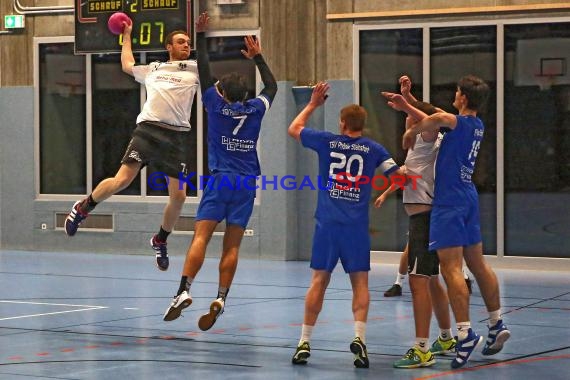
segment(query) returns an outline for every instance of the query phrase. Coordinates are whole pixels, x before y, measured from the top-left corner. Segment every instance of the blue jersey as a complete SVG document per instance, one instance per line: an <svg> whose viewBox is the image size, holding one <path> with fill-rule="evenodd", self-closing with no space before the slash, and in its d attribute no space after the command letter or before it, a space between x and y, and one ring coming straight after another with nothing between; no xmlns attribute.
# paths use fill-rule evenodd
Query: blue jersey
<svg viewBox="0 0 570 380"><path fill-rule="evenodd" d="M319 159L319 173L320 181L317 207L314 218L322 222L332 222L344 224L368 224L369 216L368 209L375 169L380 166L382 171L386 177L399 168L383 146L366 137L352 137L304 128L301 132L301 141L304 146L317 152ZM385 180L380 179L377 185L382 186ZM367 184L365 178L369 179Z"/></svg>
<svg viewBox="0 0 570 380"><path fill-rule="evenodd" d="M270 100L262 94L255 98L244 102L228 103L219 93L213 85L203 93L203 103L208 113L208 163L210 172L224 172L256 176L261 174L256 148L263 116L270 106Z"/></svg>
<svg viewBox="0 0 570 380"><path fill-rule="evenodd" d="M459 206L477 202L477 191L472 181L476 159L484 133L484 126L481 120L474 116L462 116L458 115L456 127L445 134L442 141L436 161L435 178L434 205L449 206Z"/></svg>

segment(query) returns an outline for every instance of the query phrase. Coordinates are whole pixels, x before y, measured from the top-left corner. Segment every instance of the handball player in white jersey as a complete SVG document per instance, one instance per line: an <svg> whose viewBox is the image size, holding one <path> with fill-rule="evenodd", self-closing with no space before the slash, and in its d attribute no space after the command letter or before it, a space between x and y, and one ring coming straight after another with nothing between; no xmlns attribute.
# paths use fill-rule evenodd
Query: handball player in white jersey
<svg viewBox="0 0 570 380"><path fill-rule="evenodd" d="M150 243L154 251L158 268L163 271L168 269L169 263L166 241L179 216L186 198L186 183L178 179L180 173L187 175L187 169L190 165L186 160L186 135L191 129L190 120L193 101L199 84L196 60L189 60L191 48L191 40L186 31L176 30L166 36L165 45L169 55L168 62L153 62L147 65L135 65L131 42L132 24L124 22L123 41L121 56L122 70L135 78L137 82L145 85L147 98L136 121L137 126L133 133L116 176L101 181L89 196L75 203L65 222L65 231L68 236L74 236L80 225L97 204L128 187L143 167L153 161L158 169L168 176L168 189L169 199L164 211L161 225L158 232L151 238Z"/></svg>

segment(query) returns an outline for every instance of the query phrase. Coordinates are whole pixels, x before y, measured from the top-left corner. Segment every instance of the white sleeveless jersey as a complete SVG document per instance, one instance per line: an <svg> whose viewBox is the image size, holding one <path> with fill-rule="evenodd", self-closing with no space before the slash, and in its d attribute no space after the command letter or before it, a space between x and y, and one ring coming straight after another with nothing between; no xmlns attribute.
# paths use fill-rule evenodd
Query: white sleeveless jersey
<svg viewBox="0 0 570 380"><path fill-rule="evenodd" d="M416 137L416 143L413 150L408 150L405 162L407 173L411 175L422 176L415 180L416 188L413 188L413 182L409 182L405 187L403 191L403 204L432 204L434 193L434 185L435 163L442 137L442 134L438 134L435 142L425 142L419 133Z"/></svg>
<svg viewBox="0 0 570 380"><path fill-rule="evenodd" d="M157 122L167 128L183 131L190 131L190 120L192 107L195 94L199 85L199 80L196 61L192 60L185 61L163 62L154 62L147 65L135 65L132 69L136 81L145 85L147 98L140 113L137 118L136 122L149 121Z"/></svg>

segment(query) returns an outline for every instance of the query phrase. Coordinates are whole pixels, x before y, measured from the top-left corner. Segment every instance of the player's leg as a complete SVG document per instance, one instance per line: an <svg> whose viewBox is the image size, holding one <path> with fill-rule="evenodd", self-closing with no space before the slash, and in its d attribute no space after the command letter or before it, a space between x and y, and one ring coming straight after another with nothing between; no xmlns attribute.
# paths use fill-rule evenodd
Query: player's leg
<svg viewBox="0 0 570 380"><path fill-rule="evenodd" d="M438 336L431 346L430 351L435 355L441 355L455 353L456 340L454 338L451 329L451 322L448 296L447 291L441 283L439 279L439 273L430 277L429 284L433 312L437 320L440 331Z"/></svg>
<svg viewBox="0 0 570 380"><path fill-rule="evenodd" d="M68 236L74 236L79 226L88 215L95 207L99 203L127 187L134 180L143 164L136 162L130 162L128 163L123 163L114 177L108 178L99 183L90 195L84 199L76 202L73 206L65 221L65 231Z"/></svg>
<svg viewBox="0 0 570 380"><path fill-rule="evenodd" d="M186 183L181 181L177 178L168 175L168 190L169 198L164 210L161 225L157 234L154 235L149 242L155 253L156 259L156 264L159 269L164 271L168 269L169 263L167 248L167 239L179 217L186 199Z"/></svg>
<svg viewBox="0 0 570 380"><path fill-rule="evenodd" d="M219 281L218 292L215 300L211 303L209 312L201 316L199 320L199 328L204 331L208 330L213 326L217 319L224 311L225 302L237 268L238 262L239 249L245 229L239 225L232 224L227 226L224 234L222 254L219 265Z"/></svg>
<svg viewBox="0 0 570 380"><path fill-rule="evenodd" d="M205 331L212 327L219 316L223 313L227 295L237 268L238 261L239 249L243 236L253 210L255 192L252 187L246 187L238 182L243 180L240 176L231 174L221 174L225 178L220 178L221 182L218 191L221 201L224 201L225 210L226 228L224 236L222 253L219 266L219 285L216 299L211 303L209 312L201 317L198 324L200 329Z"/></svg>
<svg viewBox="0 0 570 380"><path fill-rule="evenodd" d="M218 223L218 220L198 220L195 225L194 237L190 246L187 251L179 287L177 292L166 311L163 318L166 321L171 321L179 317L183 309L189 306L192 302L190 291L191 285L204 262L207 246Z"/></svg>
<svg viewBox="0 0 570 380"><path fill-rule="evenodd" d="M441 271L447 285L450 302L455 318L457 326L458 341L456 347L456 357L451 364L452 368L459 368L465 366L471 355L482 341L484 339L472 330L469 314L469 293L463 277L462 269L463 255L463 247L449 247L438 249L438 255L440 262Z"/></svg>
<svg viewBox="0 0 570 380"><path fill-rule="evenodd" d="M456 320L458 340L456 347L456 357L451 363L451 368L460 368L466 364L478 345L482 342L483 338L472 330L469 314L469 294L462 271L463 261L463 247L469 243L468 223L469 207L460 207L434 206L432 213L432 218L430 226L430 248L437 250L442 275L447 285L450 304Z"/></svg>
<svg viewBox="0 0 570 380"><path fill-rule="evenodd" d="M369 368L369 357L367 353L365 332L369 308L370 299L368 282L370 267L370 237L368 233L368 226L364 224L356 224L352 225L340 226L333 232L337 239L337 243L340 250L340 259L345 272L349 274L353 293L352 307L354 319L354 323L355 337L350 344L350 350L354 355L353 363L356 368Z"/></svg>
<svg viewBox="0 0 570 380"><path fill-rule="evenodd" d="M429 348L429 334L432 310L432 306L429 285L429 279L437 269L437 259L435 253L428 251L430 216L430 211L411 215L409 224L408 263L409 282L412 298L415 328L415 345L400 359L392 364L397 368L411 368L426 367L435 364L435 359Z"/></svg>
<svg viewBox="0 0 570 380"><path fill-rule="evenodd" d="M489 312L489 319L488 323L489 333L483 351L483 355L492 355L501 351L505 342L510 338L510 332L503 322L501 314L500 293L498 281L494 272L483 257L482 246L482 242L465 248L465 259L468 267L475 277L479 286L480 291L488 312Z"/></svg>
<svg viewBox="0 0 570 380"><path fill-rule="evenodd" d="M336 232L333 224L325 224L316 219L315 231L313 237L312 252L310 266L313 272L312 273L311 283L305 297L303 322L300 338L295 352L292 358L292 364L306 364L310 354L310 342L313 330L324 301L325 292L330 281L331 274L337 264L339 257Z"/></svg>
<svg viewBox="0 0 570 380"><path fill-rule="evenodd" d="M366 346L366 340L365 333L370 301L368 280L369 278L368 271L350 272L350 277L353 294L352 304L352 308L355 324L355 337L350 345L351 352L355 355L354 360L354 365L359 368L369 368L369 361Z"/></svg>
<svg viewBox="0 0 570 380"><path fill-rule="evenodd" d="M295 352L292 359L292 364L306 364L307 360L310 356L310 342L313 330L323 305L325 293L331 278L331 271L313 269L311 283L305 297L305 302L303 323L300 338Z"/></svg>
<svg viewBox="0 0 570 380"><path fill-rule="evenodd" d="M402 295L402 288L407 276L408 256L408 246L407 244L404 250L401 255L397 274L396 279L393 285L384 293L384 297L393 297Z"/></svg>

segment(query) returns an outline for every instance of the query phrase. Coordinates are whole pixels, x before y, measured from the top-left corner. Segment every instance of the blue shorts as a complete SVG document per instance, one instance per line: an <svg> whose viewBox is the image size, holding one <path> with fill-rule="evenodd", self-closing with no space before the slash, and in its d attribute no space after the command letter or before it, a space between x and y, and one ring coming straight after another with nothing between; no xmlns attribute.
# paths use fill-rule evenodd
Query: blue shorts
<svg viewBox="0 0 570 380"><path fill-rule="evenodd" d="M245 229L246 228L253 210L253 206L256 193L255 186L255 177L246 177L231 173L216 173L210 177L205 187L197 212L196 221L205 220L211 220L219 222L226 218L226 223L240 226ZM250 182L245 183L246 180Z"/></svg>
<svg viewBox="0 0 570 380"><path fill-rule="evenodd" d="M474 245L482 241L478 204L477 203L467 206L433 206L431 214L430 230L429 249L434 250L451 247Z"/></svg>
<svg viewBox="0 0 570 380"><path fill-rule="evenodd" d="M355 225L351 224L323 223L316 220L316 223L310 267L316 270L324 270L332 272L340 259L342 265L346 273L350 273L370 270L370 238L367 224Z"/></svg>

